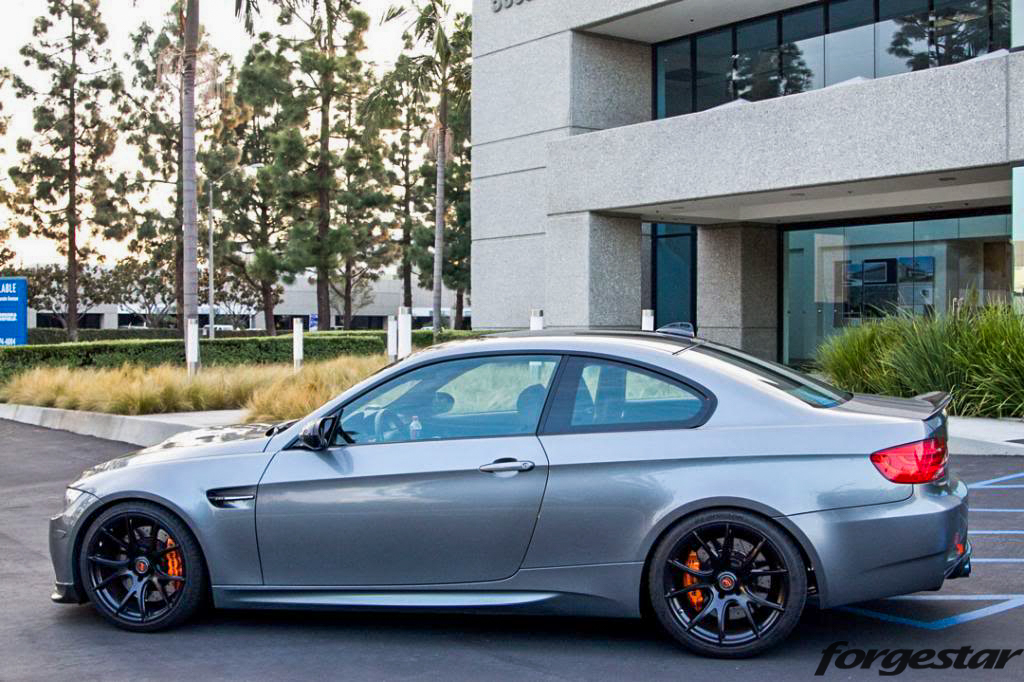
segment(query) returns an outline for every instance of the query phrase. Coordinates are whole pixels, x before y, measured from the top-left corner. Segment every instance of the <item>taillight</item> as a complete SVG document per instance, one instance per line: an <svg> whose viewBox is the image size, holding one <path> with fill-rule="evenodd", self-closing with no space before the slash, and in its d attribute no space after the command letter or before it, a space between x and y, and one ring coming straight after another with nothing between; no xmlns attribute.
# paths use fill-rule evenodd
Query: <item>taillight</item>
<svg viewBox="0 0 1024 682"><path fill-rule="evenodd" d="M882 450L871 455L872 462L883 476L893 482L910 484L931 482L941 478L945 473L948 460L948 451L945 439L931 438L925 440Z"/></svg>

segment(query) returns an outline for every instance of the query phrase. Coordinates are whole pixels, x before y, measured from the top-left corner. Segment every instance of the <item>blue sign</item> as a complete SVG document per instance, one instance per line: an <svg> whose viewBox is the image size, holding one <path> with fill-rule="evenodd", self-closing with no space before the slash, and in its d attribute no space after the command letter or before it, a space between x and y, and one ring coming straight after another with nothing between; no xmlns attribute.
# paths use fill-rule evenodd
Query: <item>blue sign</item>
<svg viewBox="0 0 1024 682"><path fill-rule="evenodd" d="M27 280L23 277L0 278L0 346L26 345L27 341Z"/></svg>
<svg viewBox="0 0 1024 682"><path fill-rule="evenodd" d="M309 331L313 332L318 330L318 314L311 314L309 317Z"/></svg>

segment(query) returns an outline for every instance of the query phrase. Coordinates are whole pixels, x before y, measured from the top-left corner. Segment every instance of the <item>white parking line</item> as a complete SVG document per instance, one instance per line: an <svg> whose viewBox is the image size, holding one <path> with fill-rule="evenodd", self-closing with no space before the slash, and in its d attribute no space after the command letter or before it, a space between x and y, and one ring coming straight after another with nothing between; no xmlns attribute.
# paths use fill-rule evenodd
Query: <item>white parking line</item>
<svg viewBox="0 0 1024 682"><path fill-rule="evenodd" d="M968 487L972 489L982 488L986 488L990 487L994 484L1023 477L1024 477L1024 472L1020 472L1018 473L1010 474L980 482L969 484ZM1013 486L1016 487L1024 487L1024 486Z"/></svg>
<svg viewBox="0 0 1024 682"><path fill-rule="evenodd" d="M1024 563L1024 558L972 558L971 563Z"/></svg>
<svg viewBox="0 0 1024 682"><path fill-rule="evenodd" d="M969 534L974 535L1024 535L1024 530L969 530Z"/></svg>
<svg viewBox="0 0 1024 682"><path fill-rule="evenodd" d="M1024 508L970 508L969 512L972 513L1024 513Z"/></svg>

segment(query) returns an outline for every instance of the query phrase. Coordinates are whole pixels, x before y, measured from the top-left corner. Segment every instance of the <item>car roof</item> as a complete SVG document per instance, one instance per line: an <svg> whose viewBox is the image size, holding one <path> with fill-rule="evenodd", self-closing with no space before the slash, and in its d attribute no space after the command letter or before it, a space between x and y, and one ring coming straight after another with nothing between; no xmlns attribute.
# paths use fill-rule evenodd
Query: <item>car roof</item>
<svg viewBox="0 0 1024 682"><path fill-rule="evenodd" d="M655 351L673 355L689 349L703 341L683 335L652 332L576 329L558 329L556 330L497 332L472 339L448 342L430 348L445 354L454 353L499 351L503 352L528 351L623 353L627 356L632 351Z"/></svg>

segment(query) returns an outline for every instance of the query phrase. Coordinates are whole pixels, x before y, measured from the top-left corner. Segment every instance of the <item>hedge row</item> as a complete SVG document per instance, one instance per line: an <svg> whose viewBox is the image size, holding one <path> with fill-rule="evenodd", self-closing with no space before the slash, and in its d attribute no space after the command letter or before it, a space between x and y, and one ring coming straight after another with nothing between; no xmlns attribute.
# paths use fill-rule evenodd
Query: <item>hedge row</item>
<svg viewBox="0 0 1024 682"><path fill-rule="evenodd" d="M48 366L79 367L118 367L123 365L152 366L167 364L184 365L184 345L180 339L157 340L104 341L21 346L0 348L0 380L5 380L19 372L36 367ZM241 338L224 338L200 341L202 362L207 365L238 365L288 363L292 362L292 339L290 334L273 337ZM304 338L304 356L307 361L325 360L344 355L361 355L382 354L386 352L386 333L380 331L308 333ZM427 347L433 342L430 331L417 331L412 334L415 347ZM474 337L480 333L446 331L441 334L442 341Z"/></svg>
<svg viewBox="0 0 1024 682"><path fill-rule="evenodd" d="M160 339L180 339L181 335L176 328L141 328L137 329L79 329L79 341L145 340ZM66 330L58 328L29 328L27 340L29 345L69 343ZM242 338L263 337L267 335L265 330L240 330L222 331L218 330L215 335L219 338ZM291 334L291 331L279 333Z"/></svg>

